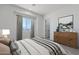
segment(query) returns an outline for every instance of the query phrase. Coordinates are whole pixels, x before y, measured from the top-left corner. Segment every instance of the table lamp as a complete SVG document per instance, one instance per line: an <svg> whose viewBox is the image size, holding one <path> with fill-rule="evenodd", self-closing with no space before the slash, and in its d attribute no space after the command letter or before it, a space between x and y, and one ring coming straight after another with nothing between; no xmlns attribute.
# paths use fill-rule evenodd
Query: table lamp
<svg viewBox="0 0 79 59"><path fill-rule="evenodd" d="M2 34L4 37L8 37L9 34L10 36L10 30L8 29L2 29Z"/></svg>

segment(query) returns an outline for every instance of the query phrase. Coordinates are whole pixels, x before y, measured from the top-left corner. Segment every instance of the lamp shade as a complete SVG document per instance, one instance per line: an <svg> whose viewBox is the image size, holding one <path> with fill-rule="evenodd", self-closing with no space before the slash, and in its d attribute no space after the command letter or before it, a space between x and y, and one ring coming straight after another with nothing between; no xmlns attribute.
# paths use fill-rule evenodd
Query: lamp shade
<svg viewBox="0 0 79 59"><path fill-rule="evenodd" d="M9 35L10 34L10 30L8 29L2 29L2 35Z"/></svg>

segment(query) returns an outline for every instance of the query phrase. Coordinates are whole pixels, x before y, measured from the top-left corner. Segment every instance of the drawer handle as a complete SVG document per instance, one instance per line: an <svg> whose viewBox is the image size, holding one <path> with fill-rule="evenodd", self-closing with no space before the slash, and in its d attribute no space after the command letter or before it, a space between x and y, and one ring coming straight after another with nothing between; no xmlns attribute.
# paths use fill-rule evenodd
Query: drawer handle
<svg viewBox="0 0 79 59"><path fill-rule="evenodd" d="M72 39L69 39L70 42Z"/></svg>

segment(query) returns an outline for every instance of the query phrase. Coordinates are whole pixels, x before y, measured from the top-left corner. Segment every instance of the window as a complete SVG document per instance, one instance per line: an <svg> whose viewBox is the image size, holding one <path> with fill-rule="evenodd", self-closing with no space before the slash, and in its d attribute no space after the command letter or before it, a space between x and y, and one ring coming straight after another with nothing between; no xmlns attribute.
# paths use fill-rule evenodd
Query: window
<svg viewBox="0 0 79 59"><path fill-rule="evenodd" d="M24 31L28 31L31 30L31 19L26 17L21 18L23 19L23 25L22 26Z"/></svg>

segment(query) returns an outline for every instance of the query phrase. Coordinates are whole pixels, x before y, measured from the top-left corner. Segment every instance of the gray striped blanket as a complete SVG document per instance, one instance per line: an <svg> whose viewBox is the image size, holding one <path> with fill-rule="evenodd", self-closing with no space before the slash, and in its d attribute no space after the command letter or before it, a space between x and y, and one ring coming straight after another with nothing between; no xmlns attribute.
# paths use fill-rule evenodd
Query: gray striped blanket
<svg viewBox="0 0 79 59"><path fill-rule="evenodd" d="M20 49L16 50L21 52L18 54L23 55L66 55L67 54L63 48L58 44L54 42L44 39L38 38L35 38L31 39L25 39L18 41L16 41L17 44L19 48Z"/></svg>

